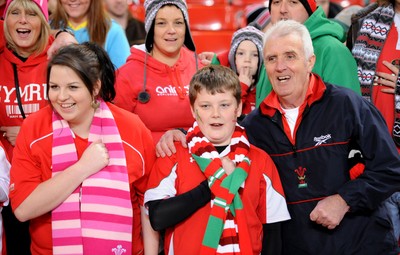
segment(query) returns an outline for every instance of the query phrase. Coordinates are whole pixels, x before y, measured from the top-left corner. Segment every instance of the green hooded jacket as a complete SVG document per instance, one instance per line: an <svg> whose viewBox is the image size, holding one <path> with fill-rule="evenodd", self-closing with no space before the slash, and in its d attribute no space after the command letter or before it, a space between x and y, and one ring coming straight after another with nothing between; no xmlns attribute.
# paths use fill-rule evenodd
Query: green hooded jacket
<svg viewBox="0 0 400 255"><path fill-rule="evenodd" d="M320 76L326 82L348 88L361 95L360 85L357 72L357 66L354 58L349 50L343 43L346 39L346 36L341 26L335 22L327 19L322 8L318 7L316 11L306 20L304 24L310 32L314 49L314 53L316 57L316 61L312 71ZM261 84L257 84L256 91L256 106L257 108L267 95L271 92L272 88L271 84L265 72L260 75L260 80L265 80L265 82ZM266 77L261 77L264 73Z"/></svg>

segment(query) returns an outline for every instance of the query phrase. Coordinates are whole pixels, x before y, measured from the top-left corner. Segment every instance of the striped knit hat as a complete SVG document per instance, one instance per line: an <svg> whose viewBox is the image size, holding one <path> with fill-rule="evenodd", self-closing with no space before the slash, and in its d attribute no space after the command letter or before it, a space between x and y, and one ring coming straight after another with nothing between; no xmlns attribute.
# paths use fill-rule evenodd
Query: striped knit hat
<svg viewBox="0 0 400 255"><path fill-rule="evenodd" d="M270 16L269 9L262 4L253 4L246 6L245 11L246 21L247 25L251 25L254 26L259 29L262 30L267 26L270 21Z"/></svg>
<svg viewBox="0 0 400 255"><path fill-rule="evenodd" d="M263 61L263 32L256 28L252 26L247 26L245 27L240 29L235 32L232 37L230 49L228 56L229 63L232 70L236 73L238 73L235 62L235 55L238 47L241 42L245 40L248 40L252 42L256 45L258 52L258 66L256 74L256 78L257 76L258 78Z"/></svg>
<svg viewBox="0 0 400 255"><path fill-rule="evenodd" d="M306 10L309 16L311 16L316 9L317 9L317 5L315 0L300 0L300 1ZM269 1L269 10L271 10L271 7L272 1L273 0Z"/></svg>
<svg viewBox="0 0 400 255"><path fill-rule="evenodd" d="M171 4L176 6L182 11L185 22L186 28L184 45L192 51L195 51L195 46L190 32L189 25L189 17L185 0L145 0L144 4L145 10L145 29L147 33L145 41L146 50L149 52L153 49L154 35L154 21L158 11L165 5Z"/></svg>

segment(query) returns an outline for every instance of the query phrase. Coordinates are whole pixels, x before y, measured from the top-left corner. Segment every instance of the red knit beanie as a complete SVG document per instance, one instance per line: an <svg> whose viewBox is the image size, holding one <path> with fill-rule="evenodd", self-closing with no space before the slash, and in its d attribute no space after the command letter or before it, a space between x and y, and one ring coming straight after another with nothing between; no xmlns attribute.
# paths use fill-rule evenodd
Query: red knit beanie
<svg viewBox="0 0 400 255"><path fill-rule="evenodd" d="M37 4L44 15L47 21L48 21L48 0L31 0ZM3 16L5 19L5 15L10 4L13 0L7 0L7 1Z"/></svg>

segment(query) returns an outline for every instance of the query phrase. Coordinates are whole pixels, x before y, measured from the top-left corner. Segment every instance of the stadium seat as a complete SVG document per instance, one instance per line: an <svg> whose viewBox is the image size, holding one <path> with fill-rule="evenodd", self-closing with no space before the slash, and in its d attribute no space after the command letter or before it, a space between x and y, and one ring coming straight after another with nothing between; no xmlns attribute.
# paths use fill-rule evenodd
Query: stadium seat
<svg viewBox="0 0 400 255"><path fill-rule="evenodd" d="M197 4L189 4L188 9L189 19L191 30L236 30L242 26L244 18L242 8L234 6L220 4L212 6L208 6ZM145 10L142 4L133 4L128 7L132 15L132 16L144 22L145 14Z"/></svg>
<svg viewBox="0 0 400 255"><path fill-rule="evenodd" d="M226 0L187 0L186 2L188 5L195 4L199 5L210 6L222 4L226 4Z"/></svg>
<svg viewBox="0 0 400 255"><path fill-rule="evenodd" d="M129 10L133 17L139 20L144 22L145 16L145 10L143 4L132 4L130 5L129 6Z"/></svg>
<svg viewBox="0 0 400 255"><path fill-rule="evenodd" d="M343 7L344 8L348 7L352 5L366 6L367 5L372 2L375 2L375 0L374 1L366 0L332 0L332 2L336 3Z"/></svg>
<svg viewBox="0 0 400 255"><path fill-rule="evenodd" d="M212 31L221 30L236 30L241 27L243 23L244 15L243 9L236 6L227 5L221 4L217 4L212 6L208 6L196 4L188 4L188 9L190 26L192 30L214 30Z"/></svg>
<svg viewBox="0 0 400 255"><path fill-rule="evenodd" d="M235 30L219 30L221 31L192 30L192 35L196 48L197 54L205 51L209 51L213 52L218 53L225 51L229 49L232 36Z"/></svg>
<svg viewBox="0 0 400 255"><path fill-rule="evenodd" d="M249 5L254 4L263 4L267 6L268 6L268 0L230 0L230 4L234 6L236 6L244 8Z"/></svg>

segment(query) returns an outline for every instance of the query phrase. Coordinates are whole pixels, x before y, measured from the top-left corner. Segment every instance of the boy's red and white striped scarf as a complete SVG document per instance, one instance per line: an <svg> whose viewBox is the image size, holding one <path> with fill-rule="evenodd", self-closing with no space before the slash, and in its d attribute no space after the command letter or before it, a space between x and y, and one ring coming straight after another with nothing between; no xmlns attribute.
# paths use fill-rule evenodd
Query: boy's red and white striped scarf
<svg viewBox="0 0 400 255"><path fill-rule="evenodd" d="M127 254L131 254L132 244L132 220L133 215L125 154L121 138L112 114L105 102L100 100L100 106L95 112L92 122L88 139L89 143L101 139L108 149L110 160L107 166L95 174L86 179L65 201L52 211L52 224L53 254ZM53 111L52 177L77 162L78 158L72 132L67 122L57 113Z"/></svg>
<svg viewBox="0 0 400 255"><path fill-rule="evenodd" d="M220 155L215 148L203 134L198 126L196 121L192 128L188 129L187 140L189 151L196 162L208 180L209 185L213 195L212 207L206 230L203 239L200 254L204 255L211 254L253 254L252 250L249 232L243 210L243 204L240 197L239 190L244 184L249 172L250 164L250 160L246 157L249 151L249 142L243 128L237 124L231 139L231 143ZM228 176L222 167L220 157L227 156L236 163L236 169Z"/></svg>

